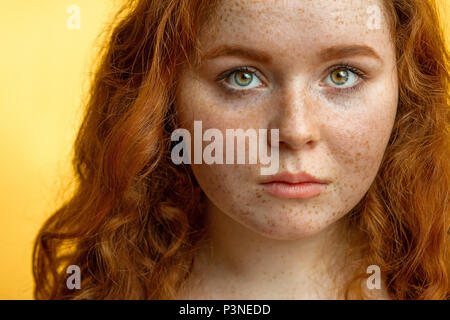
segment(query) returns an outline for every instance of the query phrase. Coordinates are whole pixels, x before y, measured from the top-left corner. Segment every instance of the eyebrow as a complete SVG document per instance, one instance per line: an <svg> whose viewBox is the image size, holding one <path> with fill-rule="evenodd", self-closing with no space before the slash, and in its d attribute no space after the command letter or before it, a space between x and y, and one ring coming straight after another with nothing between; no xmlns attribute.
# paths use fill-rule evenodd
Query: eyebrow
<svg viewBox="0 0 450 320"><path fill-rule="evenodd" d="M223 56L228 56L243 57L266 64L269 64L273 61L271 56L262 52L250 48L237 45L223 45L209 51L203 56L201 60L208 59L212 59ZM381 62L383 61L374 49L365 45L340 45L327 48L319 52L318 56L321 60L326 61L345 58L352 56L365 56L373 58Z"/></svg>
<svg viewBox="0 0 450 320"><path fill-rule="evenodd" d="M213 59L222 56L228 56L243 57L266 64L270 64L272 60L271 56L257 50L237 45L223 45L211 50L204 55L201 59Z"/></svg>
<svg viewBox="0 0 450 320"><path fill-rule="evenodd" d="M382 62L382 60L373 48L365 45L339 45L341 46L336 46L325 49L321 51L318 55L320 59L325 61L344 58L352 56L365 56L370 57Z"/></svg>

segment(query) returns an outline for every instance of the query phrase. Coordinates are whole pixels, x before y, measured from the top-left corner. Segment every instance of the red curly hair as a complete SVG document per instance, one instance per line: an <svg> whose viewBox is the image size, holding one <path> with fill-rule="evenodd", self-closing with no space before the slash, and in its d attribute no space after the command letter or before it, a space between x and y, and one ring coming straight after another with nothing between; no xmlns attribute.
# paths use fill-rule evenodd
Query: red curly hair
<svg viewBox="0 0 450 320"><path fill-rule="evenodd" d="M120 9L108 33L91 87L85 115L74 145L73 165L76 185L74 193L42 226L36 238L33 255L34 295L36 299L174 299L180 287L190 274L198 244L205 237L204 212L204 195L196 181L189 166L173 164L170 158L171 143L170 136L177 123L173 104L180 65L197 61L199 54L198 31L201 24L206 23L218 1L206 0L130 0ZM359 232L355 246L363 252L359 270L346 288L346 298L365 298L360 285L367 276L364 266L376 264L386 277L387 290L392 299L450 299L449 211L450 163L449 54L445 46L436 3L430 0L384 0L396 49L399 84L399 105L392 134L376 179L358 205L346 216L350 225ZM69 290L66 286L66 267L73 264L80 266L82 277L81 290Z"/></svg>

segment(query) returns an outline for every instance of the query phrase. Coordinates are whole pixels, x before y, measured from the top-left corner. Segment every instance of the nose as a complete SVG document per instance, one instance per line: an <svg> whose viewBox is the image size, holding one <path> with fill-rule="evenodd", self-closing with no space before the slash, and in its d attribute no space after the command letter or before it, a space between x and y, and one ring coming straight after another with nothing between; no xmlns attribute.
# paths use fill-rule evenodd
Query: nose
<svg viewBox="0 0 450 320"><path fill-rule="evenodd" d="M314 110L318 108L317 103L308 92L307 88L299 89L299 86L291 86L281 89L276 96L275 107L271 110L274 110L269 126L270 129L279 129L279 148L287 148L293 150L298 150L307 146L314 146L320 138L320 131Z"/></svg>

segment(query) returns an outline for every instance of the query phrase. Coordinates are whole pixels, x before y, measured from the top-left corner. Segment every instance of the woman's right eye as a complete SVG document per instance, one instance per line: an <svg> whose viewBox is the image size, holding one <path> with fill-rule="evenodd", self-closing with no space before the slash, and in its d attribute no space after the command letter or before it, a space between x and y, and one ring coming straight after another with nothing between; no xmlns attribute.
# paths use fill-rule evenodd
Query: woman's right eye
<svg viewBox="0 0 450 320"><path fill-rule="evenodd" d="M257 71L246 67L245 68L241 68L230 71L219 77L219 80L222 80L230 89L238 91L246 90L258 87L264 83L258 78Z"/></svg>

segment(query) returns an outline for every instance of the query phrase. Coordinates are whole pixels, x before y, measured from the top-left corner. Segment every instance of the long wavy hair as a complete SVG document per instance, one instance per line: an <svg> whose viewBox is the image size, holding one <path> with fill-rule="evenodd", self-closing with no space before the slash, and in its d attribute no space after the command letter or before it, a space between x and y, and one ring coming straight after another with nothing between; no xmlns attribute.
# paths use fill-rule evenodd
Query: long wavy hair
<svg viewBox="0 0 450 320"><path fill-rule="evenodd" d="M170 159L171 142L170 135L176 124L174 101L179 67L185 63L195 63L199 56L198 30L211 17L217 1L205 0L129 0L118 12L107 34L90 89L84 116L73 147L74 193L45 221L36 238L33 255L34 295L35 299L173 299L192 270L196 249L205 237L204 210L204 196L188 165L174 165ZM376 179L366 194L348 217L353 228L358 231L358 245L363 253L359 270L346 286L346 298L365 298L360 286L367 277L365 266L378 265L386 278L387 290L392 299L450 299L449 264L450 117L449 102L449 59L436 2L429 0L385 0L385 8L389 18L392 36L396 48L399 84L398 110L392 134ZM68 265L79 265L81 272L81 290L69 290L66 285Z"/></svg>

